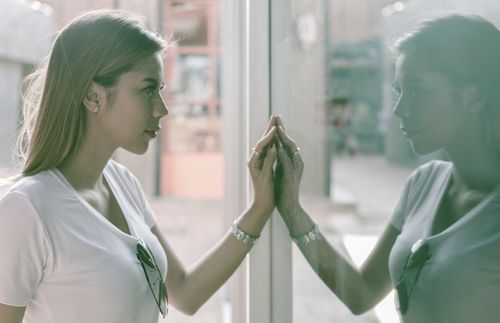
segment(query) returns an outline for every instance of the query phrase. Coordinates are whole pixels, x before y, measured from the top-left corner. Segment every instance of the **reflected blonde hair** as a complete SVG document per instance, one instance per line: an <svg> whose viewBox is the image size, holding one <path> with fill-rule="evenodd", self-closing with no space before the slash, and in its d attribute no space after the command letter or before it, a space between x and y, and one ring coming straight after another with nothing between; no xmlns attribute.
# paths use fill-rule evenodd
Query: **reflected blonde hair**
<svg viewBox="0 0 500 323"><path fill-rule="evenodd" d="M105 87L110 95L121 75L131 70L138 61L158 53L166 48L166 43L160 36L148 30L140 19L127 12L115 10L98 10L85 13L72 21L59 33L55 40L48 62L42 65L26 78L23 87L23 115L22 124L16 144L15 157L20 169L19 175L9 178L11 182L60 165L71 159L78 150L87 128L87 114L83 101L91 84L95 82Z"/></svg>

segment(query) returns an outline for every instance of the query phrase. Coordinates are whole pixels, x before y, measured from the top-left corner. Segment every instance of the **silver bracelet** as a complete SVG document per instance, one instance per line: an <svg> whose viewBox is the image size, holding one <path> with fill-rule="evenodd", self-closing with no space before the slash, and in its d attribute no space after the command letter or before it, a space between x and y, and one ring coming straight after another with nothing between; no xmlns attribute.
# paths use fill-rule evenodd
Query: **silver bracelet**
<svg viewBox="0 0 500 323"><path fill-rule="evenodd" d="M303 235L297 238L293 237L294 236L291 237L294 242L301 248L306 245L311 241L318 240L321 238L321 234L318 226L315 222L313 227L310 231Z"/></svg>
<svg viewBox="0 0 500 323"><path fill-rule="evenodd" d="M236 221L235 221L232 226L231 230L231 234L238 240L249 246L253 246L256 242L259 237L260 236L252 236L240 229Z"/></svg>

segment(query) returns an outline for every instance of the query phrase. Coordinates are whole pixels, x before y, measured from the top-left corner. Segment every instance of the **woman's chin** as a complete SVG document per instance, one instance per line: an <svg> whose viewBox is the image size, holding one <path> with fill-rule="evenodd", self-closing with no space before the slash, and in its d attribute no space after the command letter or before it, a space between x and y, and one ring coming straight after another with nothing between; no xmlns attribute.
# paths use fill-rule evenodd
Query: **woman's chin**
<svg viewBox="0 0 500 323"><path fill-rule="evenodd" d="M129 152L134 154L141 155L145 154L147 152L149 145L149 141L148 143L144 143L140 145L135 145L133 146L121 147L125 150Z"/></svg>

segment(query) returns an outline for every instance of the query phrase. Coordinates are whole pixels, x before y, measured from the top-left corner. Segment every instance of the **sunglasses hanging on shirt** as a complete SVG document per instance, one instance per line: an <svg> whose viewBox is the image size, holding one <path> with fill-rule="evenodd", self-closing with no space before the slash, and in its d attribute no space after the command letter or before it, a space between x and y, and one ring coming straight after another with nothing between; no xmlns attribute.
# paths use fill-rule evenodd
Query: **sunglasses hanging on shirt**
<svg viewBox="0 0 500 323"><path fill-rule="evenodd" d="M418 279L421 271L424 265L431 257L431 253L429 245L425 240L421 239L416 241L411 248L411 253L409 254L396 286L398 309L403 316L406 313L409 307L409 301L411 294Z"/></svg>
<svg viewBox="0 0 500 323"><path fill-rule="evenodd" d="M157 265L152 253L150 249L147 245L144 240L140 239L137 243L136 248L136 253L137 257L143 269L145 276L147 282L155 300L155 301L159 308L160 312L164 318L168 313L168 296L166 288L165 283L162 278L162 274Z"/></svg>

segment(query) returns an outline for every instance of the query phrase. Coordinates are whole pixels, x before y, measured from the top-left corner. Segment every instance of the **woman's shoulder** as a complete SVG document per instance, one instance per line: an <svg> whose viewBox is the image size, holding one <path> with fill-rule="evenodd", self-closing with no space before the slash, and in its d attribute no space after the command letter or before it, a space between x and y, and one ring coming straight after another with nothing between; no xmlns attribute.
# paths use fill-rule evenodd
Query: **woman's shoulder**
<svg viewBox="0 0 500 323"><path fill-rule="evenodd" d="M131 196L132 200L138 197L142 197L141 186L140 182L136 176L125 166L114 160L110 159L107 164L105 168L105 172L107 172L108 178L111 177L111 180L115 182L120 188L122 192L126 193Z"/></svg>
<svg viewBox="0 0 500 323"><path fill-rule="evenodd" d="M67 197L70 193L64 185L63 186L53 170L46 170L33 175L22 177L11 186L0 198L0 213L4 220L8 218L7 214L16 214L16 219L41 218L45 219L53 214L55 209L65 207L61 201L68 201Z"/></svg>
<svg viewBox="0 0 500 323"><path fill-rule="evenodd" d="M125 182L125 184L131 184L135 185L137 183L137 179L135 175L125 166L117 161L112 159L110 159L107 164L105 170L109 172L113 177L114 179L119 181L121 182Z"/></svg>
<svg viewBox="0 0 500 323"><path fill-rule="evenodd" d="M7 191L4 196L8 196L10 194L14 194L16 193L24 196L28 198L34 196L46 195L53 193L54 187L56 186L52 185L57 182L57 179L52 175L50 170L46 170L33 175L23 177L18 180L13 184L10 187Z"/></svg>
<svg viewBox="0 0 500 323"><path fill-rule="evenodd" d="M137 205L141 210L144 206L145 202L145 195L142 189L141 183L135 175L125 166L114 160L109 160L105 168L106 175L110 176L112 181L114 181L119 187L120 192L123 194L123 197L128 199L132 204Z"/></svg>
<svg viewBox="0 0 500 323"><path fill-rule="evenodd" d="M432 160L419 166L413 171L408 180L408 184L413 187L423 187L436 182L437 181L444 180L452 170L452 163L447 161L439 160Z"/></svg>
<svg viewBox="0 0 500 323"><path fill-rule="evenodd" d="M430 161L425 163L421 165L417 168L417 172L419 172L421 176L422 175L434 175L442 173L445 173L450 171L452 167L452 163L448 161L440 160L432 160Z"/></svg>
<svg viewBox="0 0 500 323"><path fill-rule="evenodd" d="M32 189L25 189L27 186L22 183L17 182L14 187L8 190L4 195L0 197L0 226L12 228L26 225L27 226L37 222L40 222L39 213L34 205L31 193Z"/></svg>

